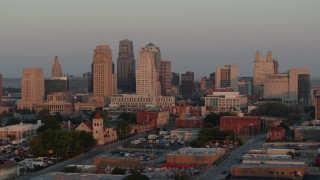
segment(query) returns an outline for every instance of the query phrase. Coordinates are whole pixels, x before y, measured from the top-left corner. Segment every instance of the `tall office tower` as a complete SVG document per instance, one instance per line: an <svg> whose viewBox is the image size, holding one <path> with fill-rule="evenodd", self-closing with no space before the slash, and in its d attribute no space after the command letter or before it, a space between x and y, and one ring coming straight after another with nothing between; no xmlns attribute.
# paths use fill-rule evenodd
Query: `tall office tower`
<svg viewBox="0 0 320 180"><path fill-rule="evenodd" d="M119 42L119 50L117 62L117 83L118 89L125 93L133 93L136 91L135 87L136 82L135 77L135 62L133 48L133 42L129 40L126 39Z"/></svg>
<svg viewBox="0 0 320 180"><path fill-rule="evenodd" d="M165 60L161 60L160 63L160 73L161 91L161 95L165 96L169 96L171 93L171 61Z"/></svg>
<svg viewBox="0 0 320 180"><path fill-rule="evenodd" d="M253 85L253 78L251 77L239 77L238 80L239 78L238 85L238 90L241 96L242 95L246 95L250 96L252 95Z"/></svg>
<svg viewBox="0 0 320 180"><path fill-rule="evenodd" d="M61 64L59 64L58 58L59 57L55 56L54 62L52 66L51 75L51 77L62 77L62 71Z"/></svg>
<svg viewBox="0 0 320 180"><path fill-rule="evenodd" d="M32 110L36 104L42 103L44 99L44 81L43 72L42 68L24 68L23 71L22 79L21 84L22 97L18 104L18 109L27 109Z"/></svg>
<svg viewBox="0 0 320 180"><path fill-rule="evenodd" d="M68 82L69 90L72 94L83 93L87 94L88 93L92 92L92 74L88 72L89 73L84 73L82 77L69 76L68 78Z"/></svg>
<svg viewBox="0 0 320 180"><path fill-rule="evenodd" d="M209 79L211 85L211 87L212 89L215 85L215 72L211 73L210 72Z"/></svg>
<svg viewBox="0 0 320 180"><path fill-rule="evenodd" d="M180 86L180 74L175 72L172 72L171 75L171 85L176 86Z"/></svg>
<svg viewBox="0 0 320 180"><path fill-rule="evenodd" d="M288 88L289 94L289 100L297 103L303 105L309 105L311 104L310 99L310 92L311 94L310 85L310 74L308 69L304 68L295 68L293 69L289 69L288 73L289 85L289 90Z"/></svg>
<svg viewBox="0 0 320 180"><path fill-rule="evenodd" d="M263 95L263 90L264 80L266 79L266 75L271 74L277 74L278 72L278 61L275 59L273 59L271 51L270 50L265 58L263 57L262 56L259 51L257 51L255 56L254 65L253 83L254 85L254 94L260 96L261 98L264 94Z"/></svg>
<svg viewBox="0 0 320 180"><path fill-rule="evenodd" d="M215 88L219 89L224 88L226 88L231 87L236 93L238 90L238 67L237 65L231 66L233 65L226 65L223 67L218 67L216 68L215 77Z"/></svg>
<svg viewBox="0 0 320 180"><path fill-rule="evenodd" d="M160 53L160 49L151 43L147 45L147 46L142 48L139 54L138 65L137 63L136 80L136 94L139 95L160 96L161 94L161 87L159 78L160 62L161 57Z"/></svg>
<svg viewBox="0 0 320 180"><path fill-rule="evenodd" d="M0 74L0 108L2 105L2 74Z"/></svg>
<svg viewBox="0 0 320 180"><path fill-rule="evenodd" d="M113 86L112 79L113 74L112 67L112 55L111 50L108 45L97 45L94 51L92 67L93 75L93 95L96 97L109 97L112 95L113 89L112 84Z"/></svg>
<svg viewBox="0 0 320 180"><path fill-rule="evenodd" d="M195 89L194 76L194 72L187 71L186 74L181 74L181 93L183 97L190 98L194 96L195 94Z"/></svg>

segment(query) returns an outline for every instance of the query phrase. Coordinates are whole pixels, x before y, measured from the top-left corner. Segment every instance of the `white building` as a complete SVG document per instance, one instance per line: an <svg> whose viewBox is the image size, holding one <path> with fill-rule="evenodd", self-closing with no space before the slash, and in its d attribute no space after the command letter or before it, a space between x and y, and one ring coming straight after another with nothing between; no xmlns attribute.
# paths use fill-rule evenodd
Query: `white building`
<svg viewBox="0 0 320 180"><path fill-rule="evenodd" d="M16 140L17 139L32 137L32 136L37 135L37 130L42 124L40 119L39 121L38 119L37 124L25 124L21 122L20 124L8 126L2 127L0 129L0 138L3 139L8 137L9 136L14 136Z"/></svg>
<svg viewBox="0 0 320 180"><path fill-rule="evenodd" d="M218 89L231 87L234 91L238 91L238 67L237 65L231 66L233 65L226 65L223 67L218 67L216 68L215 77L215 88L217 88Z"/></svg>
<svg viewBox="0 0 320 180"><path fill-rule="evenodd" d="M205 106L207 110L214 111L239 111L239 110L247 108L247 96L244 95L240 95L239 92L214 92L211 94L206 96L205 99Z"/></svg>

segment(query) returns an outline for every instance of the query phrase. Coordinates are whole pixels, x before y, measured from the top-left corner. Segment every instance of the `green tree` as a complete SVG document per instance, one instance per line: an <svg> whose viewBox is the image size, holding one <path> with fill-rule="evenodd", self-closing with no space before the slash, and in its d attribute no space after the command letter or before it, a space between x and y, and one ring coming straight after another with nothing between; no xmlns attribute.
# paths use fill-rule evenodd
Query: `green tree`
<svg viewBox="0 0 320 180"><path fill-rule="evenodd" d="M50 110L48 109L42 109L42 110L38 112L37 117L37 119L39 119L43 121L44 121L48 118L50 117Z"/></svg>
<svg viewBox="0 0 320 180"><path fill-rule="evenodd" d="M124 120L122 120L118 122L116 128L117 133L119 138L122 139L125 137L128 137L126 136L130 135L131 128L128 122Z"/></svg>
<svg viewBox="0 0 320 180"><path fill-rule="evenodd" d="M81 173L81 169L76 166L67 166L69 167L65 167L63 171L63 172L68 173Z"/></svg>
<svg viewBox="0 0 320 180"><path fill-rule="evenodd" d="M39 132L37 133L39 133L46 130L47 129L51 129L56 130L60 129L60 124L57 119L53 116L51 116L47 117L43 122L43 125L39 127L37 131Z"/></svg>
<svg viewBox="0 0 320 180"><path fill-rule="evenodd" d="M290 111L290 109L285 105L281 103L267 103L259 105L256 109L252 110L251 114L255 116L263 116L280 117L287 117L287 116Z"/></svg>
<svg viewBox="0 0 320 180"><path fill-rule="evenodd" d="M111 174L125 175L126 174L126 170L119 167L115 167L112 171Z"/></svg>
<svg viewBox="0 0 320 180"><path fill-rule="evenodd" d="M189 180L189 175L183 172L181 172L176 174L175 173L174 180Z"/></svg>
<svg viewBox="0 0 320 180"><path fill-rule="evenodd" d="M206 116L204 120L207 128L208 124L209 125L214 127L219 125L220 123L220 118L224 116L236 116L236 113L228 111L227 112L211 113Z"/></svg>
<svg viewBox="0 0 320 180"><path fill-rule="evenodd" d="M127 112L124 112L120 114L119 118L120 120L124 120L130 123L131 124L135 124L136 122L136 114Z"/></svg>

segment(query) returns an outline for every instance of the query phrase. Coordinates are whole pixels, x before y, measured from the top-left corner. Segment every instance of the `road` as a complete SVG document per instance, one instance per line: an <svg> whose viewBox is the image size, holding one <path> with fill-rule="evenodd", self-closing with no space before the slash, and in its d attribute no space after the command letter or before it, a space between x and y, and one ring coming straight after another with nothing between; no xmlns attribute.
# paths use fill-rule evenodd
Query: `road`
<svg viewBox="0 0 320 180"><path fill-rule="evenodd" d="M80 165L85 165L92 164L93 162L93 158L102 154L109 150L112 150L118 148L121 144L125 142L126 140L120 140L122 141L112 143L109 145L104 146L96 147L89 151L83 154L81 154L75 157L59 163L33 173L28 173L25 175L18 178L16 179L19 180L28 180L34 177L51 172L61 172L66 166L75 164ZM139 137L140 137L140 135L136 135L131 137L127 138L127 141L130 141Z"/></svg>
<svg viewBox="0 0 320 180"><path fill-rule="evenodd" d="M262 146L266 139L266 135L264 133L263 135L259 135L248 141L242 146L238 148L231 152L227 158L222 161L217 165L210 168L204 173L199 177L199 179L204 180L209 180L216 179L214 180L224 179L226 175L227 174L221 174L226 171L230 171L230 166L236 163L237 163L237 159L241 157L244 153L249 151L252 145L252 149L257 149Z"/></svg>

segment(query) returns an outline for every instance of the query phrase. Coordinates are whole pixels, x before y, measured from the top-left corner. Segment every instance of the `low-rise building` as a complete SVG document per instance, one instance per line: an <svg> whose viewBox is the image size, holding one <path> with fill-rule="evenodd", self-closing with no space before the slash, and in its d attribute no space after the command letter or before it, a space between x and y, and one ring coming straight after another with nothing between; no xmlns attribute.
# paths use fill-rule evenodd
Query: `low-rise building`
<svg viewBox="0 0 320 180"><path fill-rule="evenodd" d="M210 166L216 162L225 154L226 150L223 148L190 148L184 147L186 148L179 149L179 150L168 154L167 157L167 164L178 165L206 165Z"/></svg>
<svg viewBox="0 0 320 180"><path fill-rule="evenodd" d="M39 120L38 119L37 124L26 124L21 122L20 124L7 126L3 127L0 128L0 138L3 139L8 138L9 136L13 137L12 136L16 139L26 138L31 137L35 135L37 135L37 131L40 126L42 125L41 120Z"/></svg>
<svg viewBox="0 0 320 180"><path fill-rule="evenodd" d="M155 127L162 127L167 125L168 123L169 115L169 111L157 111L137 110L136 113L137 119L136 117L137 123L138 124L151 124Z"/></svg>
<svg viewBox="0 0 320 180"><path fill-rule="evenodd" d="M306 139L311 140L319 140L320 138L320 127L318 126L305 126L307 127L299 126L301 127L296 127L294 130L294 138L297 140L302 140Z"/></svg>
<svg viewBox="0 0 320 180"><path fill-rule="evenodd" d="M242 134L250 135L255 134L259 132L261 127L261 119L257 117L252 117L248 116L244 117L230 116L224 116L220 118L220 129L223 130L231 130L235 133Z"/></svg>
<svg viewBox="0 0 320 180"><path fill-rule="evenodd" d="M203 128L204 126L204 121L203 117L190 116L192 117L178 118L176 120L176 128Z"/></svg>
<svg viewBox="0 0 320 180"><path fill-rule="evenodd" d="M5 159L0 159L0 178L1 180L14 179L20 176L20 165L18 163Z"/></svg>
<svg viewBox="0 0 320 180"><path fill-rule="evenodd" d="M150 106L159 107L166 107L175 106L175 97L171 96L154 96L154 97L146 95L125 94L124 94L119 94L111 96L111 102L110 106L127 107L146 107Z"/></svg>
<svg viewBox="0 0 320 180"><path fill-rule="evenodd" d="M54 114L58 112L63 115L67 114L71 114L73 110L73 107L71 101L71 93L67 92L53 92L47 95L47 101L42 103L38 103L36 106L36 111L38 112L44 109L46 109L50 110L50 114Z"/></svg>
<svg viewBox="0 0 320 180"><path fill-rule="evenodd" d="M269 130L267 134L267 139L271 141L281 140L285 139L286 135L285 129L281 127L277 126L279 127L275 127Z"/></svg>
<svg viewBox="0 0 320 180"><path fill-rule="evenodd" d="M207 95L205 98L205 104L207 111L214 111L212 112L221 111L223 112L228 111L232 111L236 112L247 108L248 107L247 100L247 96L243 95L240 95L239 92L211 92L213 93Z"/></svg>

